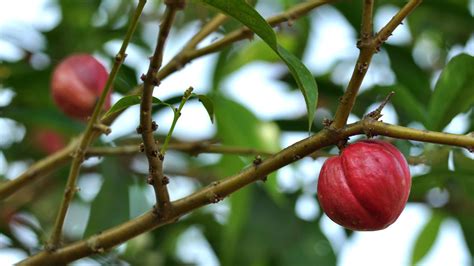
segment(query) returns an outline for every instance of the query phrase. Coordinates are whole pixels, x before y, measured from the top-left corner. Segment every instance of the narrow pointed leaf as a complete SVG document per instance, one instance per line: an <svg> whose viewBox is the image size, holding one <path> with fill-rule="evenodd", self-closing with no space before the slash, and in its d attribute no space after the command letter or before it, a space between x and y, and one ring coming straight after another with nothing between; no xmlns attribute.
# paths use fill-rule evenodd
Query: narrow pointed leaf
<svg viewBox="0 0 474 266"><path fill-rule="evenodd" d="M257 11L243 0L235 0L231 1L225 0L202 0L200 1L220 10L239 21L250 29L271 47L287 65L291 73L295 79L305 99L308 115L308 130L310 130L313 121L318 98L318 91L316 82L311 73L297 57L290 53L282 47L278 45L276 35L271 27Z"/></svg>
<svg viewBox="0 0 474 266"><path fill-rule="evenodd" d="M103 117L107 117L114 113L119 112L125 109L135 105L140 104L141 98L141 96L135 95L129 95L131 96L126 96L122 98L113 105L107 112ZM173 110L174 110L173 106L167 103L162 101L157 98L153 97L152 103L156 105L164 105L169 107Z"/></svg>
<svg viewBox="0 0 474 266"><path fill-rule="evenodd" d="M198 99L202 104L206 110L209 116L212 123L214 123L214 105L211 99L205 95L192 93L192 97L197 97Z"/></svg>

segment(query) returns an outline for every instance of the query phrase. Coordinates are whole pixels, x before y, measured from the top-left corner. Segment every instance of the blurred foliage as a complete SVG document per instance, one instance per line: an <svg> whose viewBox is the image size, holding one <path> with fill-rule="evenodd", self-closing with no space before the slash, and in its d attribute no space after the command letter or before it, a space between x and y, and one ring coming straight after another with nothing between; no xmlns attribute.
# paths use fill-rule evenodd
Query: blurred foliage
<svg viewBox="0 0 474 266"><path fill-rule="evenodd" d="M321 214L308 222L295 214L295 204L299 197L308 192L303 185L297 191L287 192L277 184L276 174L272 174L264 184L260 182L236 193L215 208L204 208L187 215L179 222L142 235L114 251L90 258L102 264L114 264L125 261L135 265L182 265L188 263L177 251L185 236L192 229L200 233L220 262L225 265L334 265L337 260L337 254L319 225ZM462 135L474 130L474 58L466 54L453 57L453 52L473 41L473 17L468 8L469 0L430 0L425 2L407 19L412 39L403 45L385 44L383 48L395 77L395 84L373 84L361 92L353 112L358 117L363 117L369 106L383 99L389 91L397 92L392 101L400 125L436 130L443 130L456 116L465 115ZM44 49L32 50L14 38L14 31L0 38L20 48L24 54L20 60L0 62L0 92L13 91L14 96L9 104L0 107L0 118L18 122L16 130L11 129L10 134L26 133L21 142L7 141L1 148L9 169L20 163L30 164L46 156L34 142L34 133L41 129L53 130L70 140L86 127L80 122L69 119L54 106L49 91L51 71L62 58L73 53L91 53L112 64L115 51L109 50L107 43L120 42L125 33L133 6L131 1L67 0L50 3L59 7L61 14L60 23L50 30L40 33L45 39ZM412 263L418 262L432 249L443 221L452 217L460 223L471 257L474 252L474 164L471 153L457 148L399 140L394 143L408 156L416 157L424 170L414 176L410 202L421 203L432 210L432 216L421 231L413 248ZM214 102L216 132L214 138L225 144L276 151L280 149L280 135L290 132L307 132L307 116L277 118L273 121L264 121L246 107L228 96L223 82L228 76L256 60L278 65L283 63L260 38L250 41L238 42L219 53L212 76L212 84L207 96ZM81 180L94 180L88 190L97 190L97 196L80 192L75 202L87 207L88 222L78 229L79 234L65 234L69 243L83 235L87 236L127 220L150 208L152 204L146 195L150 191L144 180L143 158L139 156L120 156L103 159L98 164L90 163L83 168ZM0 234L9 239L9 245L31 254L37 250L49 234L64 186L67 166L46 178L27 187L8 201L0 203ZM231 175L252 163L254 157L224 155L216 160L177 154L177 163L170 164L166 170L171 177L180 176L187 186L197 189L220 177ZM333 115L344 89L332 74L337 67L354 59L340 59L327 72L316 75L319 91L319 101L312 132L322 129L322 119ZM309 36L315 26L308 17L293 21L293 26L285 24L276 29L279 44L300 58L313 47L308 46ZM131 42L138 51L149 54L155 44L150 41L150 27L156 28L161 17L161 1L155 0L148 3L140 25ZM176 28L205 24L217 11L190 0L187 7L177 18ZM127 62L122 67L114 86L115 91L124 95L138 84L139 70ZM21 241L12 229L16 216L27 213L28 219L37 222L39 226L27 225L39 241L37 247ZM355 31L359 31L361 1L338 1L333 7L342 14ZM295 0L260 0L261 8L271 6L273 10L282 10L300 2ZM288 71L277 78L293 91L299 88ZM235 20L230 20L217 31L224 34L242 26ZM376 0L377 8L389 6L401 7L406 1ZM427 60L420 62L420 51L437 55ZM162 99L171 104L179 103L181 96ZM115 144L137 138L131 132ZM170 111L157 105L153 112ZM0 181L6 179L5 172L0 174ZM301 175L295 168L291 168L295 175ZM100 173L93 179L86 175ZM109 145L98 140L98 145ZM309 192L316 198L314 189ZM315 176L320 169L314 169Z"/></svg>

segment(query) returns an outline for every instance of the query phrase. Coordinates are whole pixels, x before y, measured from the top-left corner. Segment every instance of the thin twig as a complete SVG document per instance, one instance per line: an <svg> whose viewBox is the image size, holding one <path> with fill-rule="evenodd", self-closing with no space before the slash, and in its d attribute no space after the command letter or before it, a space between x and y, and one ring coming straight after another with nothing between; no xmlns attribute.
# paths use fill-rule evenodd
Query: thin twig
<svg viewBox="0 0 474 266"><path fill-rule="evenodd" d="M367 73L373 55L379 50L382 43L387 40L390 35L393 31L410 12L420 4L422 0L410 0L374 38L367 34L372 31L372 21L373 1L365 0L364 4L361 37L357 45L360 51L351 79L345 92L341 99L336 112L334 120L331 126L334 129L340 129L345 125L355 103L358 92L366 73Z"/></svg>
<svg viewBox="0 0 474 266"><path fill-rule="evenodd" d="M380 49L380 46L390 37L393 32L412 11L419 5L420 5L423 0L411 0L377 33L374 39L374 42L377 47L377 49Z"/></svg>
<svg viewBox="0 0 474 266"><path fill-rule="evenodd" d="M373 36L372 37L373 31L373 18L374 0L364 0L364 2L362 14L361 37L362 41L366 40L370 40Z"/></svg>
<svg viewBox="0 0 474 266"><path fill-rule="evenodd" d="M104 103L120 67L126 56L126 49L136 28L140 16L146 1L140 0L138 4L131 22L121 47L115 58L115 62L113 66L104 88L92 115L89 121L78 146L73 155L73 159L68 178L65 191L53 229L51 237L47 245L47 249L54 250L60 245L62 229L69 205L73 198L76 191L76 182L80 169L80 167L84 159L85 153L89 145L93 139L96 133L94 125L95 125L102 111Z"/></svg>
<svg viewBox="0 0 474 266"><path fill-rule="evenodd" d="M156 46L153 55L150 60L150 64L146 75L141 76L144 82L143 87L142 99L140 106L140 124L137 129L137 133L141 134L143 141L144 149L149 165L149 176L146 181L153 186L156 199L156 209L160 216L167 216L169 211L170 205L169 194L167 188L167 180L163 174L163 154L159 153L157 142L152 133L159 127L152 119L152 109L153 93L154 87L159 85L160 80L155 77L162 64L164 49L165 44L177 11L179 7L178 1L166 1L166 7L164 17L161 23Z"/></svg>
<svg viewBox="0 0 474 266"><path fill-rule="evenodd" d="M224 146L212 144L208 142L183 142L181 143L171 143L168 145L168 149L188 153L192 155L195 155L203 153L224 154L245 155L254 156L258 155L265 156L271 156L272 154L270 152L251 148L239 147ZM103 156L108 156L125 155L136 154L140 152L140 145L123 145L125 146L111 147L93 147L89 148L86 154L86 157ZM160 144L158 147L161 148Z"/></svg>
<svg viewBox="0 0 474 266"><path fill-rule="evenodd" d="M199 57L220 51L225 47L236 42L253 36L253 32L246 27L242 27L227 34L220 39L206 46L199 49L184 49L180 52L167 64L158 72L158 78L162 79L173 73L177 70L182 68L185 64ZM271 17L267 19L267 23L272 26L276 26L284 22L291 22L300 17L305 15L312 10L320 6L328 3L335 2L335 0L313 0L302 3L296 5L282 13Z"/></svg>
<svg viewBox="0 0 474 266"><path fill-rule="evenodd" d="M381 113L386 104L390 101L391 97L396 93L393 91L391 91L382 102L378 108L373 111L372 111L365 116L364 118L371 118L377 120L381 118L382 116L382 114Z"/></svg>
<svg viewBox="0 0 474 266"><path fill-rule="evenodd" d="M96 253L102 250L107 250L130 239L143 233L176 221L180 217L189 212L202 206L217 202L232 193L251 183L258 181L272 172L280 168L304 157L320 149L334 144L341 140L354 135L364 134L368 130L381 135L405 139L422 141L462 147L474 146L474 138L469 136L412 129L400 126L392 125L370 119L364 120L347 126L339 130L335 131L327 128L282 150L273 156L261 162L257 167L253 165L234 175L213 183L189 196L173 202L173 212L168 217L157 219L152 210L143 215L93 236L86 240L79 241L70 245L52 252L41 252L23 261L22 264L34 264L47 265L65 263Z"/></svg>
<svg viewBox="0 0 474 266"><path fill-rule="evenodd" d="M203 26L188 42L183 48L182 50L188 50L195 49L196 47L199 43L213 32L217 30L228 18L226 15L222 14L218 14L210 21Z"/></svg>
<svg viewBox="0 0 474 266"><path fill-rule="evenodd" d="M182 98L181 102L179 106L175 111L174 109L174 116L170 129L160 150L160 155L165 156L166 151L173 132L178 120L181 115L182 107L183 109L184 105L190 97L193 89L194 88L190 87L185 92Z"/></svg>

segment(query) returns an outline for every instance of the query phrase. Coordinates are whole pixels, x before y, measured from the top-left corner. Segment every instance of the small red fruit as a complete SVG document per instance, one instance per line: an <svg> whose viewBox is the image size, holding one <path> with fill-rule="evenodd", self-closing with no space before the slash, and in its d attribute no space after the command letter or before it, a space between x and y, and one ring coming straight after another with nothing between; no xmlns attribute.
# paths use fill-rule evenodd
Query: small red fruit
<svg viewBox="0 0 474 266"><path fill-rule="evenodd" d="M318 198L322 208L331 220L348 229L366 231L381 230L392 224L398 218L405 206L410 192L411 180L408 165L401 152L389 143L376 140L364 140L346 147L339 156L329 158L324 164L319 175L318 186Z"/></svg>
<svg viewBox="0 0 474 266"><path fill-rule="evenodd" d="M66 146L66 143L63 136L51 130L47 129L41 129L37 131L35 131L33 137L34 141L34 145L40 150L47 154L51 154L59 150L60 150Z"/></svg>
<svg viewBox="0 0 474 266"><path fill-rule="evenodd" d="M66 58L56 66L52 76L51 86L53 99L57 105L63 112L69 116L80 120L84 120L92 114L94 106L103 90L106 82L108 78L108 74L104 66L93 57L87 54L76 54ZM110 94L106 98L105 109L110 108Z"/></svg>

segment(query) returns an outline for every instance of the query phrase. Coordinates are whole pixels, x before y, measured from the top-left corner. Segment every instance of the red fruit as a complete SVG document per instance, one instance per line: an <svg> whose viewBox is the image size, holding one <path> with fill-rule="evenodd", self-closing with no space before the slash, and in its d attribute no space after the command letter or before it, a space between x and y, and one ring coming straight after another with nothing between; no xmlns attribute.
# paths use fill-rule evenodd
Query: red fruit
<svg viewBox="0 0 474 266"><path fill-rule="evenodd" d="M68 57L61 62L54 70L51 83L52 95L55 102L60 109L69 116L77 119L84 120L92 114L95 104L104 88L106 82L108 78L108 74L104 66L93 57L87 54L76 54ZM106 98L105 109L110 108L110 94Z"/></svg>
<svg viewBox="0 0 474 266"><path fill-rule="evenodd" d="M339 156L329 158L324 164L321 170L318 182L318 198L322 208L331 220L349 229L365 231L380 230L392 224L398 218L405 206L410 192L411 179L407 162L401 153L392 145L386 142L374 140L364 140L346 147Z"/></svg>
<svg viewBox="0 0 474 266"><path fill-rule="evenodd" d="M51 154L65 147L66 143L63 137L57 133L53 131L45 129L41 129L34 133L34 145L39 149L47 154Z"/></svg>

